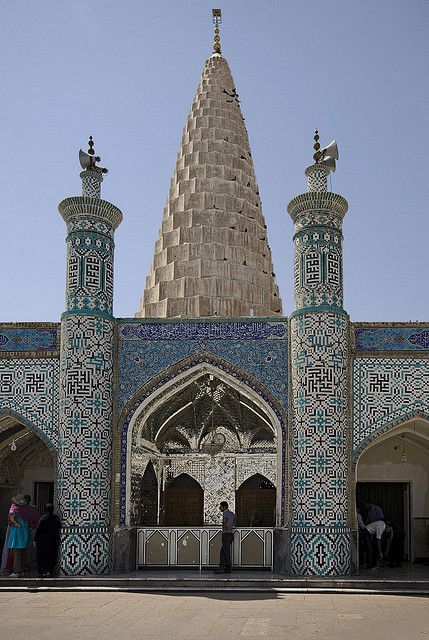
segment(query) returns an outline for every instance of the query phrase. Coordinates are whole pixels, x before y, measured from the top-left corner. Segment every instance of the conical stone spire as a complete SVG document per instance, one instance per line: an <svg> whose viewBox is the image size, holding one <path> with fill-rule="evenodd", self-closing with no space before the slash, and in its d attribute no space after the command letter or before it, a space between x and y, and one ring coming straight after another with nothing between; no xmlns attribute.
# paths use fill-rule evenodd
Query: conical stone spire
<svg viewBox="0 0 429 640"><path fill-rule="evenodd" d="M155 254L137 317L155 318L176 317L269 317L282 315L282 305L275 277L258 187L255 176L248 138L234 83L227 61L220 54L214 54L206 61L195 97L184 130L158 240L155 245Z"/></svg>

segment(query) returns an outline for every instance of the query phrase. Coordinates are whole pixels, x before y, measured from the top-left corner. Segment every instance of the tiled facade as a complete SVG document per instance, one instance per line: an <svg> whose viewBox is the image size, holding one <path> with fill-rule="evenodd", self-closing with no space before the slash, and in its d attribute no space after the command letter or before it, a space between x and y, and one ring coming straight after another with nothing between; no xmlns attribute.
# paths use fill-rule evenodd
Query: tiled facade
<svg viewBox="0 0 429 640"><path fill-rule="evenodd" d="M220 376L225 375L241 387L248 393L270 408L275 416L277 423L277 439L278 457L281 468L277 489L281 496L279 520L284 523L288 504L288 489L286 452L287 448L287 423L285 407L266 387L261 381L261 376L252 376L228 360L209 353L201 352L178 361L172 366L162 372L141 387L138 393L133 396L125 406L119 419L117 431L117 466L114 466L114 472L119 474L120 479L119 502L119 523L124 526L127 522L127 510L130 490L127 486L128 477L127 472L130 462L130 448L135 441L130 430L145 406L152 400L156 401L157 394L171 392L170 385L178 388L189 383L192 378L194 371L198 375L200 371L206 369L215 373ZM282 375L287 375L285 370Z"/></svg>
<svg viewBox="0 0 429 640"><path fill-rule="evenodd" d="M326 192L329 170L317 165L307 168L308 192L297 197L289 203L288 210L295 224L295 309L290 325L291 357L291 413L290 417L292 470L291 479L291 571L299 575L340 575L350 572L350 528L348 520L349 497L348 492L348 422L349 320L343 308L341 221L347 210L347 202L338 195ZM324 223L320 222L320 211L325 215Z"/></svg>
<svg viewBox="0 0 429 640"><path fill-rule="evenodd" d="M58 359L29 358L10 359L0 359L0 415L9 413L25 423L31 424L46 443L57 449L59 436L58 429L59 405L59 364Z"/></svg>
<svg viewBox="0 0 429 640"><path fill-rule="evenodd" d="M113 280L114 231L122 219L122 214L116 207L100 199L101 173L89 170L82 173L82 196L67 199L60 203L59 210L67 225L67 264L66 309L61 322L59 424L60 442L58 460L58 503L63 520L61 562L63 571L73 575L108 572L111 567L111 483L114 359Z"/></svg>
<svg viewBox="0 0 429 640"><path fill-rule="evenodd" d="M407 357L371 357L361 358L357 357L353 359L353 450L355 457L378 435L399 424L416 416L429 416L429 359L420 357L420 354L408 354Z"/></svg>
<svg viewBox="0 0 429 640"><path fill-rule="evenodd" d="M184 358L201 353L208 353L226 360L262 382L278 399L281 404L286 405L288 392L287 360L288 356L287 327L287 320L277 321L266 321L243 319L239 321L200 321L194 322L161 321L157 323L145 321L120 320L118 327L119 344L118 359L118 410L122 410L125 403L145 384L161 372Z"/></svg>
<svg viewBox="0 0 429 640"><path fill-rule="evenodd" d="M296 196L288 206L295 225L295 309L290 318L280 317L281 309L247 138L230 72L222 58L208 60L187 125L154 258L138 319L112 317L114 232L121 219L120 210L100 197L102 174L95 168L82 172L82 196L69 198L59 205L67 226L66 310L59 324L0 324L0 421L9 416L36 432L56 456L58 506L64 522L61 569L67 574L104 573L111 569L113 528L129 524L139 480L151 460L160 483L163 462L157 452L140 446L137 433L139 416L150 416L162 396L172 397L204 372L213 374L254 403L276 432L277 455L253 456L243 449L240 455L172 455L169 460L171 477L187 472L206 489L205 516L208 522L216 518L216 505L221 497L233 499L235 490L256 471L276 485L278 496L278 526L286 531L288 550L287 570L295 574L328 576L350 573L354 510L354 463L369 442L415 416L429 421L429 323L352 324L343 308L342 221L348 206L343 197L327 191L328 170L320 163L307 168L309 192ZM221 311L232 307L241 313L218 313L214 307L218 297ZM185 311L201 304L200 311L188 317Z"/></svg>

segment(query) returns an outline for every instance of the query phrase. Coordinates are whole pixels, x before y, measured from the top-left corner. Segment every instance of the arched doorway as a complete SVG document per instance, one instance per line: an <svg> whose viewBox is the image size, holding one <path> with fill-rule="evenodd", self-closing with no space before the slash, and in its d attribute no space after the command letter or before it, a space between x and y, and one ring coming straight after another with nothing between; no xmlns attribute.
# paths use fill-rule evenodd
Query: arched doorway
<svg viewBox="0 0 429 640"><path fill-rule="evenodd" d="M150 460L140 482L138 524L144 526L156 525L158 520L158 482L152 462Z"/></svg>
<svg viewBox="0 0 429 640"><path fill-rule="evenodd" d="M243 527L252 526L275 527L275 522L276 494L276 489L272 482L260 474L255 474L243 482L236 492L236 512L237 526Z"/></svg>
<svg viewBox="0 0 429 640"><path fill-rule="evenodd" d="M186 473L205 488L203 508L204 512L200 525L220 525L219 501L226 500L235 511L235 493L242 480L258 472L262 473L275 484L279 466L277 432L281 433L279 423L273 411L265 406L256 394L251 395L246 386L234 379L230 380L226 374L205 364L181 375L173 386L159 389L134 417L129 438L129 480L133 488L136 484L136 479L145 467L147 458L155 459L161 481L161 486L164 490L171 479ZM162 499L159 524L181 525L181 519L173 523L169 516L165 517L166 499ZM132 488L129 506L129 522L133 524L133 515L139 510L135 503L136 493Z"/></svg>
<svg viewBox="0 0 429 640"><path fill-rule="evenodd" d="M281 478L285 478L284 487L288 485L288 468L286 464L286 441L287 419L285 412L277 398L253 377L231 363L213 354L201 353L183 359L146 384L131 397L123 409L115 437L120 455L114 458L114 472L118 482L113 486L115 504L120 505L115 514L115 524L133 525L136 511L134 485L134 474L142 475L149 458L153 460L162 488L168 476L189 473L206 488L205 495L214 497L209 511L205 511L204 524L219 524L218 502L224 498L235 508L235 491L244 479L253 473L261 472L276 485ZM208 442L200 441L196 450L195 441L189 442L186 435L177 430L174 435L177 452L170 454L166 446L164 451L159 451L159 445L155 442L158 432L150 428L146 430L150 415L163 405L167 408L171 399L207 375L220 381L239 394L241 408L249 412L251 418L262 421L262 430L253 429L250 421L252 436L248 445L239 452L242 456L234 478L229 478L230 495L226 496L219 486L213 491L207 488L207 476L216 477L210 464L205 475L204 460L196 459L191 463L182 453L192 453L207 458L212 454L212 436L207 432ZM281 526L288 518L284 491L280 489L277 493L276 516L276 525ZM184 417L182 411L173 410L164 426L169 425L178 417ZM221 456L215 455L211 460L218 462ZM179 457L181 468L177 469ZM230 453L223 447L223 453Z"/></svg>
<svg viewBox="0 0 429 640"><path fill-rule="evenodd" d="M418 417L403 423L376 437L360 452L356 469L356 504L361 507L365 501L374 503L381 507L386 520L392 520L405 531L404 559L411 561L429 559L429 537L427 533L429 524L429 421Z"/></svg>
<svg viewBox="0 0 429 640"><path fill-rule="evenodd" d="M43 514L47 502L54 502L55 495L56 463L52 452L37 433L23 424L14 416L4 413L0 418L0 545L2 549L6 530L7 516L12 496L19 493L30 495L33 502Z"/></svg>
<svg viewBox="0 0 429 640"><path fill-rule="evenodd" d="M193 478L184 473L178 476L169 482L166 486L164 494L164 505L163 524L166 526L202 526L204 523L204 493L200 484Z"/></svg>

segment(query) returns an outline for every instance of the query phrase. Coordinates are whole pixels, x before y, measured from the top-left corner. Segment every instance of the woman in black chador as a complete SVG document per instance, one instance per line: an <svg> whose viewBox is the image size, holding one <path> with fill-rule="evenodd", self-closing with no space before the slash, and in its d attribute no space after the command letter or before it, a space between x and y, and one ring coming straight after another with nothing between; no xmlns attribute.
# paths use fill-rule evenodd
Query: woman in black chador
<svg viewBox="0 0 429 640"><path fill-rule="evenodd" d="M53 577L55 570L58 559L58 552L60 544L60 538L61 522L57 515L53 514L54 508L52 504L46 504L46 512L41 518L35 534L34 541L36 546L37 566L39 577Z"/></svg>

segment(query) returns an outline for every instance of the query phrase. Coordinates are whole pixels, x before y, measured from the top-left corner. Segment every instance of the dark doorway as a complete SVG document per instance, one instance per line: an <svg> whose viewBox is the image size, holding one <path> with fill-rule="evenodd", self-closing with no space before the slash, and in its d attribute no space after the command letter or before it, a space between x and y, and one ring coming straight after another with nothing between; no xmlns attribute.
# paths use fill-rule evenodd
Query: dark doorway
<svg viewBox="0 0 429 640"><path fill-rule="evenodd" d="M158 517L158 483L152 462L149 462L141 479L140 486L139 519L139 525L145 526L156 525Z"/></svg>
<svg viewBox="0 0 429 640"><path fill-rule="evenodd" d="M198 482L187 474L180 474L167 485L164 495L164 520L163 524L166 526L202 526L204 523L203 506L204 500L204 493L202 488Z"/></svg>
<svg viewBox="0 0 429 640"><path fill-rule="evenodd" d="M383 511L385 520L390 520L400 525L403 529L405 533L405 555L409 560L409 539L410 517L410 500L409 483L395 482L358 482L356 485L356 506L362 506L368 501L376 505L380 506Z"/></svg>
<svg viewBox="0 0 429 640"><path fill-rule="evenodd" d="M236 496L237 526L243 527L252 526L275 527L276 501L276 488L269 480L260 474L256 474L243 483L236 492Z"/></svg>
<svg viewBox="0 0 429 640"><path fill-rule="evenodd" d="M54 482L40 482L36 481L34 484L34 505L37 507L41 514L45 513L46 504L54 502Z"/></svg>

